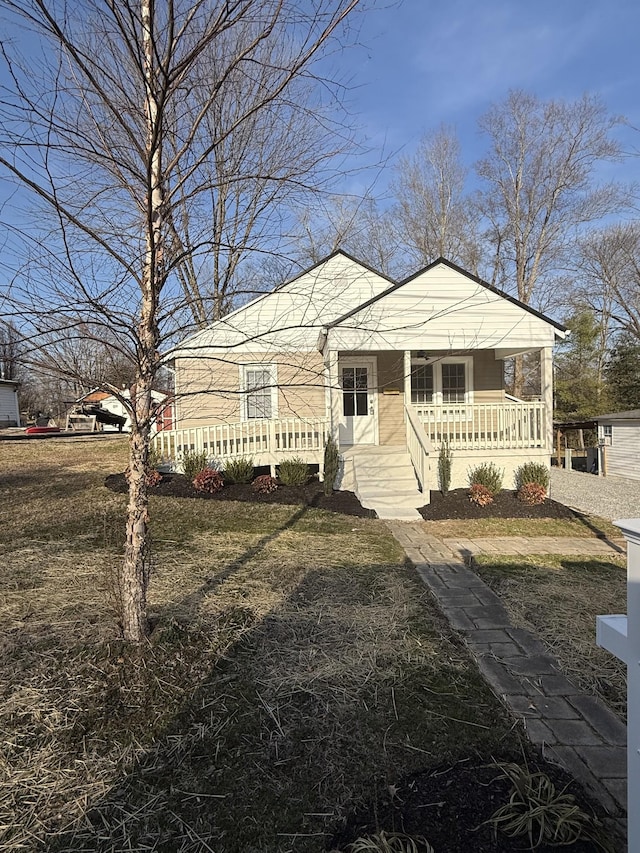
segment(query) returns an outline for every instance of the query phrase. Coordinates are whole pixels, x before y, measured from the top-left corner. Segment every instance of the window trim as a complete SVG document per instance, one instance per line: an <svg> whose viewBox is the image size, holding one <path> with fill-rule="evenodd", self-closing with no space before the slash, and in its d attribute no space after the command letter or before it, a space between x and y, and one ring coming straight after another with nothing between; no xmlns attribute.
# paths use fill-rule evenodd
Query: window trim
<svg viewBox="0 0 640 853"><path fill-rule="evenodd" d="M278 396L277 373L277 363L244 363L239 366L239 379L241 395L241 422L245 422L261 420L270 420L278 418ZM247 372L252 370L268 371L271 401L271 416L263 418L257 418L249 417L248 412L248 399L250 392L247 388Z"/></svg>
<svg viewBox="0 0 640 853"><path fill-rule="evenodd" d="M426 360L412 355L411 366L418 366L431 365L433 369L433 401L429 403L423 403L415 402L411 399L411 405L416 407L427 406L460 406L472 404L474 395L473 376L473 356L464 356L430 357ZM443 398L442 364L464 363L465 371L465 400L453 403L444 403ZM410 381L410 392L413 399L413 385Z"/></svg>

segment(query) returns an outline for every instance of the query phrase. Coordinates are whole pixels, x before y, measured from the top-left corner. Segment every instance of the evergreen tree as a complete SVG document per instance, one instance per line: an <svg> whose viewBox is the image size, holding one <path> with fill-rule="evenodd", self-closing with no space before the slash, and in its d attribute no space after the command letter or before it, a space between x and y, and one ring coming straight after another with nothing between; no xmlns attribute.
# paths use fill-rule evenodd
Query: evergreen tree
<svg viewBox="0 0 640 853"><path fill-rule="evenodd" d="M578 311L564 322L571 330L571 336L559 346L556 361L555 402L556 418L562 420L579 420L591 418L610 409L611 404L606 383L600 369L602 358L599 345L600 337L600 329L594 313L587 309Z"/></svg>
<svg viewBox="0 0 640 853"><path fill-rule="evenodd" d="M606 373L607 381L610 392L611 406L614 411L625 411L640 408L640 341L635 337L624 333L619 339L606 366Z"/></svg>

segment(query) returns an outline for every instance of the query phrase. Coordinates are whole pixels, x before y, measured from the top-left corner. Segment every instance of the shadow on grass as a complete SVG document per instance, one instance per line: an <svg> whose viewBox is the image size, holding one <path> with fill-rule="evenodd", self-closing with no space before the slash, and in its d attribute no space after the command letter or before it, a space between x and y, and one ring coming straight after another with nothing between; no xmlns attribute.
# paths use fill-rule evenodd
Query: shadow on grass
<svg viewBox="0 0 640 853"><path fill-rule="evenodd" d="M610 537L594 523L591 517L574 510L574 514L578 522L588 529L599 539L603 541L611 547L612 549L621 554L626 553L625 548L620 545L609 538Z"/></svg>
<svg viewBox="0 0 640 853"><path fill-rule="evenodd" d="M167 692L166 664L181 660L183 696L175 712L149 739L128 770L111 782L108 795L88 807L72 830L47 838L48 851L145 849L239 853L250 850L310 853L323 849L350 809L387 793L407 774L471 755L484 758L518 750L519 738L501 705L489 691L461 645L432 606L427 591L407 566L370 565L357 569L342 567L304 572L277 605L249 628L217 658L206 655L202 627L197 625L197 605L213 587L207 584L178 604L193 607L194 623L163 637L164 647L151 646L139 661L133 659L107 720L114 734L127 725L136 728L127 735L134 744L145 733L145 712ZM308 511L302 507L277 531L263 538L214 579L217 587ZM131 717L136 677L148 694L140 703L139 715Z"/></svg>

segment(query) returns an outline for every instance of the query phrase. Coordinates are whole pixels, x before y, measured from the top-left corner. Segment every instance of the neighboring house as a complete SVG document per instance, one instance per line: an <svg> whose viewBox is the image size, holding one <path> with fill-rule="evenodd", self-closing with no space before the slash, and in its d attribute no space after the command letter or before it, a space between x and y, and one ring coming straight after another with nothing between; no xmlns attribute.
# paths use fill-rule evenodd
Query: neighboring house
<svg viewBox="0 0 640 853"><path fill-rule="evenodd" d="M79 410L84 407L87 412L92 407L97 407L116 416L125 418L124 424L121 428L116 424L101 424L102 431L116 432L120 430L126 432L130 432L130 420L127 410L121 401L111 393L95 389L77 400L74 405L74 409ZM174 426L173 419L173 405L170 401L164 406L160 407L156 421L156 430L170 429ZM159 391L152 391L152 397L154 404L158 405L167 399L167 394ZM126 399L130 398L129 390L124 390L120 393Z"/></svg>
<svg viewBox="0 0 640 853"><path fill-rule="evenodd" d="M602 475L609 476L617 476L635 479L640 479L640 409L597 416L599 452L599 470Z"/></svg>
<svg viewBox="0 0 640 853"><path fill-rule="evenodd" d="M21 383L17 381L11 380L0 379L0 428L13 427L20 426L20 417L18 395L18 389Z"/></svg>
<svg viewBox="0 0 640 853"><path fill-rule="evenodd" d="M170 354L175 369L176 429L156 438L161 451L175 459L186 449L204 449L222 463L231 456L252 456L256 465L274 465L291 454L321 465L326 435L333 433L346 460L343 487L354 486L366 454L409 454L427 503L430 489L437 489L438 452L445 440L453 452L452 488L467 485L468 468L490 460L505 470L505 487L512 487L515 468L530 459L549 465L552 442L552 346L566 335L565 328L442 258L399 283L388 278L339 250L306 272L189 337ZM540 355L542 399L527 403L507 397L504 388L504 360L531 351Z"/></svg>

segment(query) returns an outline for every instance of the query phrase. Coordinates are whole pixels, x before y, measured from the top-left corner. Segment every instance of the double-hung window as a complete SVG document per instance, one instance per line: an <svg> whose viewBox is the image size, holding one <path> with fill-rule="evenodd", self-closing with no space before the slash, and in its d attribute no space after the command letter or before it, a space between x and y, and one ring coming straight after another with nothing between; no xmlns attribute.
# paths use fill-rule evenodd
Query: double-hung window
<svg viewBox="0 0 640 853"><path fill-rule="evenodd" d="M241 370L241 385L243 393L242 420L265 419L277 417L277 378L276 365L242 365Z"/></svg>
<svg viewBox="0 0 640 853"><path fill-rule="evenodd" d="M423 359L413 359L411 367L411 402L415 405L437 405L457 403L463 404L472 402L472 357L462 356L436 359L426 364Z"/></svg>

